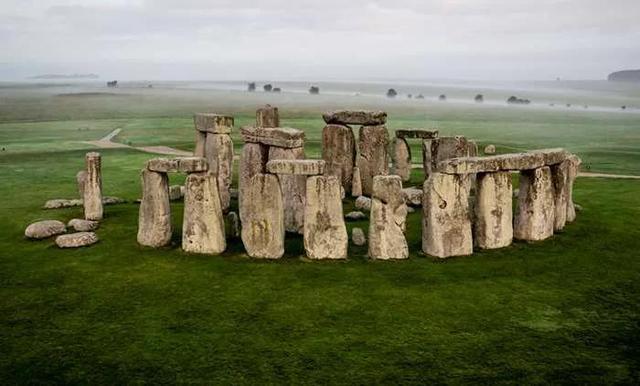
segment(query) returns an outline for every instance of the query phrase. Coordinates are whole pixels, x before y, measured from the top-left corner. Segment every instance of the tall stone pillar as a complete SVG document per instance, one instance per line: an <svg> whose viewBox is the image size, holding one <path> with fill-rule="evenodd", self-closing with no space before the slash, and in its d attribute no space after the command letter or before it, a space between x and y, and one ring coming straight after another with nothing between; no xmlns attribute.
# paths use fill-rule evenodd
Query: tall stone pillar
<svg viewBox="0 0 640 386"><path fill-rule="evenodd" d="M375 125L369 126L365 125L360 127L358 143L359 152L357 160L357 165L360 173L363 195L371 196L373 189L373 177L379 175L387 175L389 162L390 158L388 154L389 137L387 129L384 125Z"/></svg>
<svg viewBox="0 0 640 386"><path fill-rule="evenodd" d="M187 252L207 254L221 254L226 248L225 227L217 184L217 177L210 171L188 174L185 184L184 211L182 235L182 249Z"/></svg>
<svg viewBox="0 0 640 386"><path fill-rule="evenodd" d="M258 173L252 177L244 193L245 211L241 232L241 237L248 255L255 258L261 258L276 259L282 257L284 250L285 229L284 225L282 193L278 180L275 175Z"/></svg>
<svg viewBox="0 0 640 386"><path fill-rule="evenodd" d="M351 193L353 171L356 155L355 137L351 128L347 125L335 124L328 124L323 128L322 135L322 156L326 164L326 170L327 174L339 177L342 185L346 193Z"/></svg>
<svg viewBox="0 0 640 386"><path fill-rule="evenodd" d="M506 247L512 243L513 236L512 185L510 172L504 171L500 172L482 173L477 174L477 184L475 210L474 239L475 243L479 248L486 249L492 249Z"/></svg>
<svg viewBox="0 0 640 386"><path fill-rule="evenodd" d="M554 231L561 231L566 226L568 207L570 198L569 195L569 178L571 163L568 159L558 164L551 166L551 174L554 191Z"/></svg>
<svg viewBox="0 0 640 386"><path fill-rule="evenodd" d="M433 172L424 183L422 236L422 249L425 254L442 258L453 256L471 255L473 251L472 231L469 199L471 180L471 176L467 174L446 174Z"/></svg>
<svg viewBox="0 0 640 386"><path fill-rule="evenodd" d="M83 201L85 219L90 220L101 220L103 216L102 189L101 170L101 157L99 153L95 152L86 153L85 160L87 173L86 178Z"/></svg>
<svg viewBox="0 0 640 386"><path fill-rule="evenodd" d="M399 175L404 182L409 181L411 173L411 151L409 146L405 138L395 137L393 142L393 146L394 150L393 157L394 174Z"/></svg>
<svg viewBox="0 0 640 386"><path fill-rule="evenodd" d="M302 234L304 229L304 211L306 196L306 176L302 175L280 174L278 177L283 195L285 228L287 232ZM274 160L301 160L305 158L304 147L289 148L285 148L274 146L269 147L269 153L268 157L269 161Z"/></svg>
<svg viewBox="0 0 640 386"><path fill-rule="evenodd" d="M170 244L172 234L171 215L169 193L168 177L166 173L157 172L151 171L145 168L141 172L141 176L143 195L139 210L139 222L138 227L137 240L140 245L152 247L161 247Z"/></svg>
<svg viewBox="0 0 640 386"><path fill-rule="evenodd" d="M257 109L256 116L256 127L261 128L273 128L280 127L280 124L278 108L269 105L265 105L264 107Z"/></svg>
<svg viewBox="0 0 640 386"><path fill-rule="evenodd" d="M252 177L260 173L264 173L266 170L266 164L268 160L268 146L258 143L246 143L243 145L242 154L240 160L239 175L238 177L239 193L238 199L239 203L239 216L243 224L246 210L245 199L245 192L249 188Z"/></svg>
<svg viewBox="0 0 640 386"><path fill-rule="evenodd" d="M573 200L573 187L578 174L581 161L579 157L573 154L569 159L570 163L571 161L568 171L568 182L567 180L568 188L568 194L567 210L566 221L571 222L575 221L576 217L575 206Z"/></svg>
<svg viewBox="0 0 640 386"><path fill-rule="evenodd" d="M514 237L521 240L532 241L545 240L553 235L555 218L554 191L550 168L547 166L536 169L520 171L520 181L518 203L514 224Z"/></svg>
<svg viewBox="0 0 640 386"><path fill-rule="evenodd" d="M396 175L388 175L386 176L374 176L373 181L373 189L369 231L369 243L368 254L371 259L406 259L409 255L408 247L405 236L407 209L402 191L402 179Z"/></svg>
<svg viewBox="0 0 640 386"><path fill-rule="evenodd" d="M340 194L340 182L336 176L312 176L306 179L306 196L304 236L304 245L307 257L311 259L347 259L348 236L344 219Z"/></svg>

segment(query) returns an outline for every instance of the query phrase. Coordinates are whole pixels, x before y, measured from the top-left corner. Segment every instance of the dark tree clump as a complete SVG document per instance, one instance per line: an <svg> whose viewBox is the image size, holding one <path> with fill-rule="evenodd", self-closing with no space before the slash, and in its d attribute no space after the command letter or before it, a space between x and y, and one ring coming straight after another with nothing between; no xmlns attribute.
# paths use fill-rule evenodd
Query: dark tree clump
<svg viewBox="0 0 640 386"><path fill-rule="evenodd" d="M424 99L424 98L423 94L418 94L416 97L416 99Z"/></svg>
<svg viewBox="0 0 640 386"><path fill-rule="evenodd" d="M250 92L254 92L256 90L256 86L255 82L252 82L248 83L248 91Z"/></svg>
<svg viewBox="0 0 640 386"><path fill-rule="evenodd" d="M276 93L280 93L281 92L281 88L277 87L276 87L272 89L272 92Z"/></svg>
<svg viewBox="0 0 640 386"><path fill-rule="evenodd" d="M482 94L477 94L474 99L476 103L482 103L484 102L484 98Z"/></svg>
<svg viewBox="0 0 640 386"><path fill-rule="evenodd" d="M263 86L263 90L266 92L271 92L273 88L274 87L270 84L266 84Z"/></svg>
<svg viewBox="0 0 640 386"><path fill-rule="evenodd" d="M313 95L315 95L319 94L320 91L318 86L311 86L309 90L309 93Z"/></svg>
<svg viewBox="0 0 640 386"><path fill-rule="evenodd" d="M447 99L445 94L442 94L438 97L439 101L446 101L446 99Z"/></svg>
<svg viewBox="0 0 640 386"><path fill-rule="evenodd" d="M527 99L522 99L515 96L512 96L507 99L507 103L510 104L520 104L527 105L531 103L531 101Z"/></svg>
<svg viewBox="0 0 640 386"><path fill-rule="evenodd" d="M391 88L387 90L386 96L390 98L395 98L397 95L397 91L395 89Z"/></svg>

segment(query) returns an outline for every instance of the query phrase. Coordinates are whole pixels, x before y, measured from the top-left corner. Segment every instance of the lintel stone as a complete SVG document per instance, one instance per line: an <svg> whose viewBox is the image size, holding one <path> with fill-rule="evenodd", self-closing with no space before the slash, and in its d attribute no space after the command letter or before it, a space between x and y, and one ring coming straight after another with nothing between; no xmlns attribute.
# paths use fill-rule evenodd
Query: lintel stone
<svg viewBox="0 0 640 386"><path fill-rule="evenodd" d="M342 124L347 125L351 124L356 125L381 125L386 123L387 113L383 111L350 110L335 110L337 111L325 112L322 117L327 124Z"/></svg>
<svg viewBox="0 0 640 386"><path fill-rule="evenodd" d="M442 173L451 174L468 174L515 170L531 170L546 166L554 165L562 162L570 156L569 152L560 148L550 149L536 150L524 153L516 153L484 157L466 157L454 158L442 161L438 165L438 171Z"/></svg>
<svg viewBox="0 0 640 386"><path fill-rule="evenodd" d="M252 127L243 127L241 130L241 134L245 142L254 143L261 143L266 145L287 148L295 148L304 146L305 135L304 131L292 128L280 128Z"/></svg>
<svg viewBox="0 0 640 386"><path fill-rule="evenodd" d="M438 130L413 129L399 129L395 131L395 136L398 138L409 138L430 139L437 138L439 134Z"/></svg>
<svg viewBox="0 0 640 386"><path fill-rule="evenodd" d="M277 174L312 175L321 175L324 173L325 165L325 160L313 160L279 159L268 161L267 168L268 173Z"/></svg>
<svg viewBox="0 0 640 386"><path fill-rule="evenodd" d="M227 134L231 133L232 128L234 124L234 119L232 116L210 113L196 113L194 116L194 123L197 131L206 132L217 134Z"/></svg>

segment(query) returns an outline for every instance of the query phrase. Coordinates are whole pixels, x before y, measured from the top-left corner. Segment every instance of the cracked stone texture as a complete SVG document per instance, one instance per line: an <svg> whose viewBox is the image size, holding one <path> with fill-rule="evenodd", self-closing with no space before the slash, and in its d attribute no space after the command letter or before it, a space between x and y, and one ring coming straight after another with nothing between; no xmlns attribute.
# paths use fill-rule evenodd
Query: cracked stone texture
<svg viewBox="0 0 640 386"><path fill-rule="evenodd" d="M411 153L410 148L407 142L404 138L399 138L397 137L393 139L393 174L399 175L403 181L409 181L411 172Z"/></svg>
<svg viewBox="0 0 640 386"><path fill-rule="evenodd" d="M383 175L387 175L389 171L388 167L390 159L388 152L389 142L389 135L386 126L362 126L359 131L358 147L359 151L357 159L357 164L360 174L363 195L371 196L373 189L373 180L374 176Z"/></svg>
<svg viewBox="0 0 640 386"><path fill-rule="evenodd" d="M510 172L478 173L476 181L477 185L475 206L474 241L479 248L486 249L493 249L505 247L511 244L513 239L512 181Z"/></svg>
<svg viewBox="0 0 640 386"><path fill-rule="evenodd" d="M555 220L555 203L553 183L550 167L547 166L532 170L521 171L520 175L520 179L518 203L514 223L514 237L519 240L534 241L547 239L553 235Z"/></svg>
<svg viewBox="0 0 640 386"><path fill-rule="evenodd" d="M340 190L341 185L339 179L334 176L312 176L306 180L306 203L304 211L304 245L307 257L311 259L347 259L348 236L344 219Z"/></svg>
<svg viewBox="0 0 640 386"><path fill-rule="evenodd" d="M182 249L187 252L205 254L220 254L226 249L225 228L218 189L216 176L212 171L192 173L187 176L185 183L184 209L182 235Z"/></svg>
<svg viewBox="0 0 640 386"><path fill-rule="evenodd" d="M85 219L90 220L101 220L103 216L102 187L101 170L101 155L95 152L91 152L86 154L85 158L86 170L87 171L83 198L84 214Z"/></svg>
<svg viewBox="0 0 640 386"><path fill-rule="evenodd" d="M304 226L304 209L306 197L306 182L307 176L301 175L291 175L281 174L277 176L280 183L283 196L284 208L284 216L285 228L287 232L302 234ZM268 160L289 159L305 159L304 148L283 148L270 146Z"/></svg>
<svg viewBox="0 0 640 386"><path fill-rule="evenodd" d="M210 171L216 175L221 205L223 212L227 212L230 204L230 191L232 180L233 164L234 152L232 138L226 134L208 134L206 139L205 152Z"/></svg>
<svg viewBox="0 0 640 386"><path fill-rule="evenodd" d="M323 128L322 135L322 156L326 164L326 174L340 177L342 185L346 192L351 192L352 188L353 172L356 156L356 146L355 137L351 128L347 126L335 124L328 124Z"/></svg>
<svg viewBox="0 0 640 386"><path fill-rule="evenodd" d="M376 176L373 181L373 192L370 217L368 252L370 259L406 259L409 255L407 242L405 237L407 212L404 197L402 193L402 179L396 175Z"/></svg>
<svg viewBox="0 0 640 386"><path fill-rule="evenodd" d="M266 165L268 158L268 146L257 143L245 143L242 150L242 154L240 160L238 182L239 192L238 190L239 210L239 214L241 222L244 223L244 219L246 211L246 206L244 198L244 191L248 189L251 178L259 173L264 173L266 170Z"/></svg>
<svg viewBox="0 0 640 386"><path fill-rule="evenodd" d="M142 169L141 175L143 195L139 210L139 220L137 238L138 243L144 246L155 247L160 247L168 245L171 241L172 229L168 182L168 177L166 173L160 173L151 171L147 169Z"/></svg>

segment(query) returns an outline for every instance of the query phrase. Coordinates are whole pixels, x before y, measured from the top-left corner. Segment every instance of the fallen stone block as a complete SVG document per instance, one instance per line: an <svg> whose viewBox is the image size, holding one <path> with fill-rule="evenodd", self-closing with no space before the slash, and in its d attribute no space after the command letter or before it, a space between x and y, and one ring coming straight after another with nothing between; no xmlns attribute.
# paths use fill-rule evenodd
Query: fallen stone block
<svg viewBox="0 0 640 386"><path fill-rule="evenodd" d="M98 221L87 220L81 219L73 219L68 222L67 226L73 229L78 232L85 232L94 231L98 229L100 224Z"/></svg>
<svg viewBox="0 0 640 386"><path fill-rule="evenodd" d="M355 227L352 230L352 241L354 245L358 246L362 246L366 245L366 241L367 242L365 233L361 228Z"/></svg>
<svg viewBox="0 0 640 386"><path fill-rule="evenodd" d="M95 232L78 232L76 233L62 235L58 236L55 240L56 245L60 248L75 248L88 246L97 243L99 239Z"/></svg>
<svg viewBox="0 0 640 386"><path fill-rule="evenodd" d="M365 220L367 217L363 212L359 211L354 211L350 212L345 215L345 219L351 221L356 221Z"/></svg>
<svg viewBox="0 0 640 386"><path fill-rule="evenodd" d="M402 193L404 197L407 204L409 205L418 207L422 205L423 194L423 190L413 187L411 187L402 189Z"/></svg>
<svg viewBox="0 0 640 386"><path fill-rule="evenodd" d="M357 209L369 212L371 208L371 198L365 196L361 196L356 199L354 206Z"/></svg>
<svg viewBox="0 0 640 386"><path fill-rule="evenodd" d="M32 239L42 239L46 238L66 232L66 228L64 223L60 221L54 220L44 220L42 221L35 222L27 226L25 230L25 237Z"/></svg>

